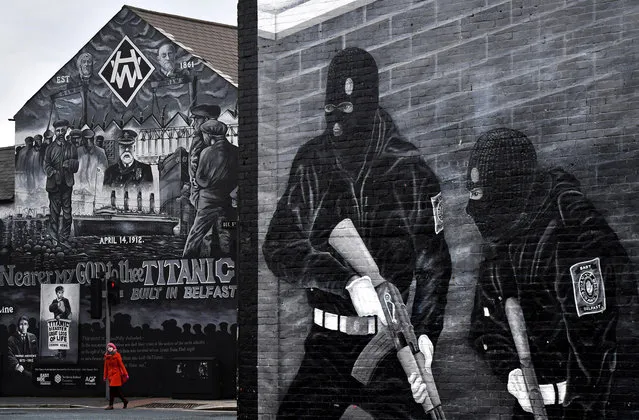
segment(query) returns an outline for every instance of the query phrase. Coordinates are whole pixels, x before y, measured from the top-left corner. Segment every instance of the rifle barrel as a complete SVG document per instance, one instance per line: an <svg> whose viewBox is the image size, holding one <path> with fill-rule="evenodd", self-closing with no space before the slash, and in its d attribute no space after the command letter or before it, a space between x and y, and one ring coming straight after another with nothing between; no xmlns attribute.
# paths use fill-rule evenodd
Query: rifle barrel
<svg viewBox="0 0 639 420"><path fill-rule="evenodd" d="M431 418L433 420L446 420L442 407L440 405L436 407L430 412Z"/></svg>

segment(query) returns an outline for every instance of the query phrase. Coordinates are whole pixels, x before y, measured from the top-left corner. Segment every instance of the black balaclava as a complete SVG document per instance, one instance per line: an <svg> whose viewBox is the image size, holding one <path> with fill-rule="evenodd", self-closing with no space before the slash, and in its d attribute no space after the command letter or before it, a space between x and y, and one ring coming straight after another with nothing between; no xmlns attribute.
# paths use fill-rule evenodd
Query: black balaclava
<svg viewBox="0 0 639 420"><path fill-rule="evenodd" d="M364 140L370 137L379 101L379 81L377 64L372 56L367 52L359 48L347 48L335 54L328 68L325 104L325 115L327 126L327 131L334 143L340 147L347 143L353 146L352 142Z"/></svg>
<svg viewBox="0 0 639 420"><path fill-rule="evenodd" d="M534 181L537 165L536 153L532 144L524 134L516 130L504 128L498 128L482 134L478 139L471 153L468 165L467 180L467 189L473 194L473 189L480 188L483 192L482 198L475 200L470 198L466 211L474 220L484 239L495 243L508 234L514 225L523 217Z"/></svg>

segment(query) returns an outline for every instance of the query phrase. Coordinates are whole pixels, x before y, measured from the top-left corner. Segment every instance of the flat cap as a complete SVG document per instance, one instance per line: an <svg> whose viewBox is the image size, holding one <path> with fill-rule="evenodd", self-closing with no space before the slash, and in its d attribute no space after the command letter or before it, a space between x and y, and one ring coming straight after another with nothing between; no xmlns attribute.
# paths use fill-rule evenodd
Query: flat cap
<svg viewBox="0 0 639 420"><path fill-rule="evenodd" d="M118 143L122 145L130 145L134 143L136 138L137 138L138 133L133 130L127 129L126 130L122 130L118 138Z"/></svg>
<svg viewBox="0 0 639 420"><path fill-rule="evenodd" d="M42 140L43 138L43 136L39 134L37 134L32 138L35 140Z"/></svg>
<svg viewBox="0 0 639 420"><path fill-rule="evenodd" d="M82 136L82 131L78 129L73 129L69 132L68 137L71 138L81 138Z"/></svg>
<svg viewBox="0 0 639 420"><path fill-rule="evenodd" d="M82 131L82 137L85 138L89 139L94 137L95 135L95 133L90 129L86 129Z"/></svg>
<svg viewBox="0 0 639 420"><path fill-rule="evenodd" d="M198 116L208 118L218 118L221 112L221 108L217 105L209 104L199 104L191 107L190 112L191 116Z"/></svg>
<svg viewBox="0 0 639 420"><path fill-rule="evenodd" d="M46 138L50 139L54 137L54 133L49 129L47 129L44 133L44 138Z"/></svg>
<svg viewBox="0 0 639 420"><path fill-rule="evenodd" d="M68 127L70 124L68 120L64 119L59 119L61 120L57 120L53 123L53 127L56 128L66 126Z"/></svg>
<svg viewBox="0 0 639 420"><path fill-rule="evenodd" d="M209 120L200 125L200 130L204 133L211 135L218 135L222 136L226 134L227 130L227 125L220 121L216 120Z"/></svg>

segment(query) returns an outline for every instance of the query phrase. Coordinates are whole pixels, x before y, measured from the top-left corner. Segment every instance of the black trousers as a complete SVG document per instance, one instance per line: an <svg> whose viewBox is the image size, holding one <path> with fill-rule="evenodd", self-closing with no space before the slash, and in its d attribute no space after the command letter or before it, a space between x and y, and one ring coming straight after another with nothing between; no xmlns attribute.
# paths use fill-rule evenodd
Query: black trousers
<svg viewBox="0 0 639 420"><path fill-rule="evenodd" d="M232 236L230 230L223 227L222 224L226 219L226 209L215 205L211 205L198 209L193 224L190 229L183 252L183 257L190 258L209 257L221 253L226 254L230 253ZM210 238L206 237L211 232Z"/></svg>
<svg viewBox="0 0 639 420"><path fill-rule="evenodd" d="M57 191L51 191L48 193L49 201L49 208L50 212L49 219L49 233L55 240L66 241L70 235L72 224L72 203L71 201L73 188L66 185L59 185ZM63 221L61 227L59 220L61 213Z"/></svg>
<svg viewBox="0 0 639 420"><path fill-rule="evenodd" d="M109 405L112 407L116 396L120 398L124 404L127 400L124 396L122 392L121 386L109 386Z"/></svg>

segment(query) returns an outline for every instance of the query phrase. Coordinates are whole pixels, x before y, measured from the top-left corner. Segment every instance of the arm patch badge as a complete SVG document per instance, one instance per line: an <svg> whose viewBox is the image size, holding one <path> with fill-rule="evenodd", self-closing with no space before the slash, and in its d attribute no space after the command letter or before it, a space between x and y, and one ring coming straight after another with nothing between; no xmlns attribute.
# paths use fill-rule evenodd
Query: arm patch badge
<svg viewBox="0 0 639 420"><path fill-rule="evenodd" d="M600 313L605 311L606 307L605 288L600 266L600 260L597 256L597 258L575 264L570 267L575 303L578 316L580 317L584 315Z"/></svg>
<svg viewBox="0 0 639 420"><path fill-rule="evenodd" d="M444 229L443 220L443 199L440 191L435 197L431 197L431 202L432 206L435 225L435 233L438 234Z"/></svg>

